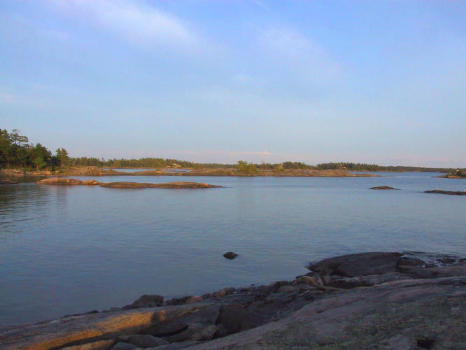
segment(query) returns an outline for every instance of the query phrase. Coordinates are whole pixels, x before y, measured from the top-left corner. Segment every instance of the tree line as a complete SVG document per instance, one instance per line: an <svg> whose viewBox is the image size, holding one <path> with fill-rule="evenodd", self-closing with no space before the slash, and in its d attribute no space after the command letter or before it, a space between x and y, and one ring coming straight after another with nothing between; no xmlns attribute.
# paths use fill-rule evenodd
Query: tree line
<svg viewBox="0 0 466 350"><path fill-rule="evenodd" d="M435 171L457 173L464 177L465 171L445 168L429 168L402 166L382 166L374 164L343 162L320 163L314 166L299 162L287 161L280 163L265 163L257 164L240 161L236 164L200 163L173 159L153 158L148 157L137 159L107 159L92 157L69 157L68 152L63 148L59 148L53 153L40 143L34 144L30 143L28 137L20 134L19 130L13 129L10 133L5 129L0 129L0 168L13 168L34 169L38 170L47 169L53 170L59 168L77 166L90 166L114 168L166 168L164 167L197 169L204 168L216 168L221 169L234 168L239 172L245 174L253 174L260 170L269 170L279 172L284 170L303 169L316 169L320 170L339 169L345 169L349 171Z"/></svg>
<svg viewBox="0 0 466 350"><path fill-rule="evenodd" d="M0 129L0 168L17 168L41 170L47 168L52 169L69 165L70 159L67 152L64 148L58 148L54 154L44 146L39 143L35 144L30 143L28 137L20 134L18 130L14 129L10 132L5 129Z"/></svg>

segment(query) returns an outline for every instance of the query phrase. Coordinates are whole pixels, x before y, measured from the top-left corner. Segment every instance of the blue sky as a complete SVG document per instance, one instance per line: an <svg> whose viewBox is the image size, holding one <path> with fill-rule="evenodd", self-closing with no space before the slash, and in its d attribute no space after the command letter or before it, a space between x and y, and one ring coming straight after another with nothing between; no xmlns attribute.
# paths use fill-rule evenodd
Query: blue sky
<svg viewBox="0 0 466 350"><path fill-rule="evenodd" d="M198 161L234 162L240 159L259 162L302 161L312 164L325 161L344 161L431 166L466 167L466 1L245 1L53 0L15 1L1 0L0 5L0 127L20 130L34 142L41 142L50 148L65 147L73 156L124 157L169 157Z"/></svg>

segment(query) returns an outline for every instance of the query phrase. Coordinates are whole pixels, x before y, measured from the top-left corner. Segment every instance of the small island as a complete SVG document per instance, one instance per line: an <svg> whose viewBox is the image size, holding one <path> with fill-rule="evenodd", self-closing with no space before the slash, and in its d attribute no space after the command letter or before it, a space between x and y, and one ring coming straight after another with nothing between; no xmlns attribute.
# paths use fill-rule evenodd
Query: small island
<svg viewBox="0 0 466 350"><path fill-rule="evenodd" d="M156 184L152 183L124 182L111 182L107 183L94 180L87 180L83 181L78 179L59 177L53 177L38 181L37 184L44 185L57 185L74 186L78 185L87 186L98 186L107 188L128 189L160 188L163 189L194 189L217 188L222 187L205 183L189 182L178 182L160 183Z"/></svg>
<svg viewBox="0 0 466 350"><path fill-rule="evenodd" d="M399 189L384 185L385 186L380 186L372 187L369 189L376 190L399 190Z"/></svg>
<svg viewBox="0 0 466 350"><path fill-rule="evenodd" d="M466 191L451 191L436 189L432 190L428 190L423 192L426 193L437 194L452 195L466 195Z"/></svg>

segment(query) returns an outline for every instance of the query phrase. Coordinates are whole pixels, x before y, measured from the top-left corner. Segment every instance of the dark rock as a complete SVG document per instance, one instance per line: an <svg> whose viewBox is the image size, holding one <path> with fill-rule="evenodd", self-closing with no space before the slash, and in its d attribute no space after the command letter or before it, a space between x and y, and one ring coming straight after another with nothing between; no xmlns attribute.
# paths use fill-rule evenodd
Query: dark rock
<svg viewBox="0 0 466 350"><path fill-rule="evenodd" d="M178 319L189 326L181 332L168 337L166 339L171 342L177 342L189 340L207 340L212 338L217 331L215 324L220 314L220 305L216 304L213 304L198 310L194 310L190 313L185 315Z"/></svg>
<svg viewBox="0 0 466 350"><path fill-rule="evenodd" d="M312 271L318 272L321 275L338 275L346 277L352 277L368 275L381 274L389 272L396 272L398 261L402 254L398 253L372 252L370 253L351 254L333 258L325 259L315 264L311 264L307 267Z"/></svg>
<svg viewBox="0 0 466 350"><path fill-rule="evenodd" d="M127 308L131 308L150 307L161 306L163 305L164 297L159 295L143 295L131 304L126 307Z"/></svg>
<svg viewBox="0 0 466 350"><path fill-rule="evenodd" d="M287 281L278 281L274 283L270 286L270 292L273 293L277 292L282 286L292 285L291 284L291 282Z"/></svg>
<svg viewBox="0 0 466 350"><path fill-rule="evenodd" d="M296 288L294 286L290 285L284 285L279 288L277 292L280 293L294 293L296 292Z"/></svg>
<svg viewBox="0 0 466 350"><path fill-rule="evenodd" d="M239 255L233 252L227 252L222 255L227 259L232 260L236 258Z"/></svg>
<svg viewBox="0 0 466 350"><path fill-rule="evenodd" d="M92 341L80 344L61 347L60 349L67 350L105 350L109 348L113 345L115 341L112 339L106 339L102 340ZM32 348L34 349L38 349L37 346L36 348Z"/></svg>
<svg viewBox="0 0 466 350"><path fill-rule="evenodd" d="M250 312L241 305L239 304L232 304L228 305L223 305L220 310L220 314L216 324L220 326L216 336L223 335L222 333L230 334L242 331L248 329L256 327L261 324L261 320L260 316L254 313ZM224 332L221 331L223 327Z"/></svg>
<svg viewBox="0 0 466 350"><path fill-rule="evenodd" d="M156 346L165 345L169 343L166 340L152 336L153 335L144 334L142 335L138 335L120 336L119 339L120 340L124 342L129 343L141 348L155 347Z"/></svg>
<svg viewBox="0 0 466 350"><path fill-rule="evenodd" d="M188 328L182 332L166 338L169 341L173 343L177 342L181 342L191 340L198 340L200 341L211 340L217 332L217 326L212 324L211 325L207 325L199 323L190 324Z"/></svg>
<svg viewBox="0 0 466 350"><path fill-rule="evenodd" d="M174 298L170 299L165 302L165 305L177 305L194 303L199 302L203 300L203 297L201 296L187 296L179 298Z"/></svg>
<svg viewBox="0 0 466 350"><path fill-rule="evenodd" d="M397 190L399 189L388 186L375 186L377 187L372 187L369 189L376 190Z"/></svg>
<svg viewBox="0 0 466 350"><path fill-rule="evenodd" d="M218 291L213 293L213 297L214 296L218 298L219 297L223 297L227 295L229 295L235 292L235 288L229 287L231 288L224 288Z"/></svg>
<svg viewBox="0 0 466 350"><path fill-rule="evenodd" d="M164 337L173 335L181 332L188 328L188 325L184 322L178 319L172 319L174 320L169 320L161 322L151 326L140 333L146 334L150 334L156 337Z"/></svg>
<svg viewBox="0 0 466 350"><path fill-rule="evenodd" d="M113 350L134 350L138 348L134 345L129 343L123 342L118 342L110 349Z"/></svg>
<svg viewBox="0 0 466 350"><path fill-rule="evenodd" d="M403 272L409 272L413 270L413 269L417 269L425 267L426 263L422 260L414 257L401 257L397 263L397 267L398 271Z"/></svg>
<svg viewBox="0 0 466 350"><path fill-rule="evenodd" d="M432 190L424 191L424 193L438 194L453 195L466 195L466 191L450 191L435 189L436 190Z"/></svg>
<svg viewBox="0 0 466 350"><path fill-rule="evenodd" d="M184 296L186 297L174 298L170 299L166 301L165 300L165 305L179 305L187 303L185 302L191 297L189 296Z"/></svg>
<svg viewBox="0 0 466 350"><path fill-rule="evenodd" d="M251 292L254 296L256 300L260 300L264 298L271 293L271 287L267 286L258 286L251 290Z"/></svg>
<svg viewBox="0 0 466 350"><path fill-rule="evenodd" d="M439 263L448 265L453 264L458 260L454 257L446 256L442 257L441 256L438 260Z"/></svg>
<svg viewBox="0 0 466 350"><path fill-rule="evenodd" d="M388 282L401 280L405 279L409 279L410 277L402 273L398 272L393 272L389 273L376 275L370 275L354 277L344 277L334 276L326 285L337 288L342 289L350 289L360 287L367 287L376 285Z"/></svg>
<svg viewBox="0 0 466 350"><path fill-rule="evenodd" d="M422 260L418 258L412 257L402 256L398 261L398 266L402 265L407 266L424 266L425 264L426 263Z"/></svg>
<svg viewBox="0 0 466 350"><path fill-rule="evenodd" d="M429 349L433 348L435 341L434 339L428 337L425 337L417 339L417 346L423 349Z"/></svg>
<svg viewBox="0 0 466 350"><path fill-rule="evenodd" d="M198 341L186 341L184 342L176 343L165 345L160 346L153 348L149 349L152 350L176 350L188 348L196 345L201 343Z"/></svg>

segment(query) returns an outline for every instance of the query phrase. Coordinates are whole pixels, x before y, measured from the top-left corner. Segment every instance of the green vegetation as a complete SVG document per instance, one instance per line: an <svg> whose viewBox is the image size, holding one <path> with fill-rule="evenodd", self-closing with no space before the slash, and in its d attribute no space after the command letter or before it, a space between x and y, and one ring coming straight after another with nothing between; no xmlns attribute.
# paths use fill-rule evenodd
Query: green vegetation
<svg viewBox="0 0 466 350"><path fill-rule="evenodd" d="M257 168L255 164L246 162L247 161L243 161L239 160L237 166L236 165L237 170L237 174L238 173L242 175L253 175L257 173Z"/></svg>
<svg viewBox="0 0 466 350"><path fill-rule="evenodd" d="M0 129L0 168L17 168L41 170L47 168L53 169L66 164L69 160L67 153L63 148L58 150L56 155L52 155L51 151L39 143L35 145L29 143L28 137L20 135L18 130L14 129L10 133L6 130Z"/></svg>
<svg viewBox="0 0 466 350"><path fill-rule="evenodd" d="M379 171L383 172L388 171L398 172L409 171L434 172L448 172L452 170L448 168L427 168L423 167L401 166L384 166L373 164L356 163L346 162L340 162L338 163L324 163L316 165L317 169L325 170L330 169L345 169L349 171Z"/></svg>
<svg viewBox="0 0 466 350"><path fill-rule="evenodd" d="M462 169L457 169L453 171L449 171L448 176L464 178L466 178L466 170Z"/></svg>

